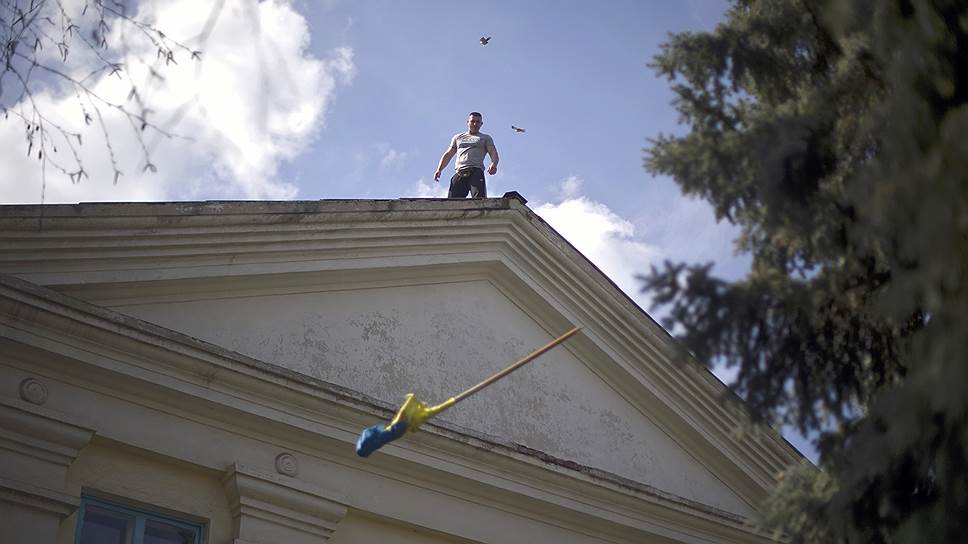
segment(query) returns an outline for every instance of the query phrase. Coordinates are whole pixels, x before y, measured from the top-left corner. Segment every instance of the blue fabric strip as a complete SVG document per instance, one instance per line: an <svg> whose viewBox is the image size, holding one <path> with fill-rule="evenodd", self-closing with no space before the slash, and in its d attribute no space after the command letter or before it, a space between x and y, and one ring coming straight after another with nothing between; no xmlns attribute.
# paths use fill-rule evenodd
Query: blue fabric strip
<svg viewBox="0 0 968 544"><path fill-rule="evenodd" d="M384 424L379 424L366 428L361 434L356 443L356 453L362 457L367 457L372 453L383 446L402 436L406 433L408 425L406 421L399 421L398 423L388 426Z"/></svg>

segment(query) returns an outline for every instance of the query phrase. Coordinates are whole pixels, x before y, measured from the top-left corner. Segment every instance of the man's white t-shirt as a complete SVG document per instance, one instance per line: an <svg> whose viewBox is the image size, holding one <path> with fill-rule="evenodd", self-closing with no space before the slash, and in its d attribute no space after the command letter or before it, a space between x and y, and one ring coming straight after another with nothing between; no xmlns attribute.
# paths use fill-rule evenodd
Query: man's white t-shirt
<svg viewBox="0 0 968 544"><path fill-rule="evenodd" d="M464 168L471 167L475 167L484 170L484 157L486 153L488 145L494 146L493 140L490 135L479 132L473 135L468 132L463 132L453 136L451 141L450 148L457 150L457 156L454 169L458 171Z"/></svg>

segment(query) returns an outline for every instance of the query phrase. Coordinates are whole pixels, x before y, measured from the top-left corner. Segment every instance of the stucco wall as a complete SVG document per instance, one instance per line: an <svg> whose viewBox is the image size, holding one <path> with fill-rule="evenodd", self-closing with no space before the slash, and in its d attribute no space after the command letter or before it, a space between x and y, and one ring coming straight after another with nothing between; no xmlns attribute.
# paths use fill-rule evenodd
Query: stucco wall
<svg viewBox="0 0 968 544"><path fill-rule="evenodd" d="M487 280L422 285L258 296L119 306L114 309L177 330L235 351L371 395L396 405L411 390L429 402L439 402L471 386L550 340L550 335ZM560 347L440 417L453 423L657 487L665 491L740 514L751 514L749 507L730 492L722 482L682 450L670 438L596 376L587 365Z"/></svg>
<svg viewBox="0 0 968 544"><path fill-rule="evenodd" d="M416 528L406 526L362 513L357 511L350 511L340 523L339 528L330 540L328 544L358 544L381 543L406 544L466 544L474 541L451 537Z"/></svg>

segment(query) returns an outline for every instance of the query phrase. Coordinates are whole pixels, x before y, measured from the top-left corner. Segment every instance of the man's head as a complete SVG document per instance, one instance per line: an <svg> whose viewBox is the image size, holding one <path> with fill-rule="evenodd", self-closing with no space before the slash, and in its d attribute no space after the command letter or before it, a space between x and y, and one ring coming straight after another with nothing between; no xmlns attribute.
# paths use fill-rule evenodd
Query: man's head
<svg viewBox="0 0 968 544"><path fill-rule="evenodd" d="M467 122L468 129L470 134L477 134L483 124L482 117L481 113L477 112L471 112L468 117Z"/></svg>

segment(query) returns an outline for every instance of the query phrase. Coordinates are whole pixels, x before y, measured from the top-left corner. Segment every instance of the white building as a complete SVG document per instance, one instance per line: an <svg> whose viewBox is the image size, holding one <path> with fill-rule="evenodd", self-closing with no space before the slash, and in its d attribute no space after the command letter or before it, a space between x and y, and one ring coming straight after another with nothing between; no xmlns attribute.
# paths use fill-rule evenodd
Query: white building
<svg viewBox="0 0 968 544"><path fill-rule="evenodd" d="M780 471L803 458L772 430L751 427L742 410L729 407L722 383L698 365L674 363L675 342L596 268L529 209L515 192L498 199L46 205L0 207L0 512L0 543L368 543L576 543L769 542L751 523ZM578 336L366 459L354 455L354 443L362 428L390 419L408 391L434 404L457 394L574 326L583 327Z"/></svg>

